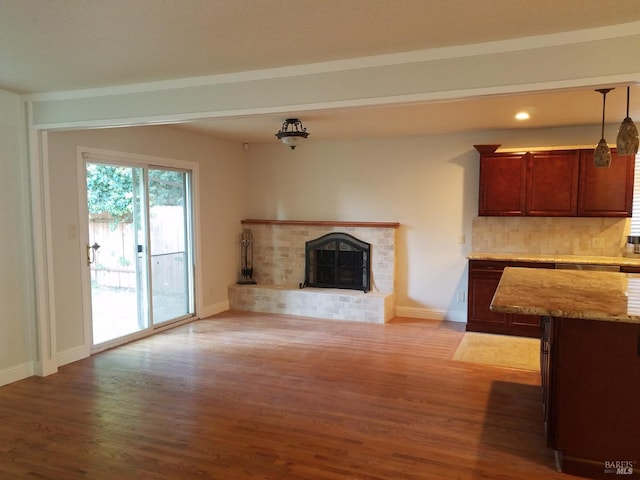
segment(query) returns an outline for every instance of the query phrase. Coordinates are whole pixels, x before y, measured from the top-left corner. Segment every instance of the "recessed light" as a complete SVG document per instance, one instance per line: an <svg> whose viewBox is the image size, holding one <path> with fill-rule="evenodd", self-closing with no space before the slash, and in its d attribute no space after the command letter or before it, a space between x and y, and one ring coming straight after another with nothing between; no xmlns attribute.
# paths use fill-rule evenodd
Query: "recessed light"
<svg viewBox="0 0 640 480"><path fill-rule="evenodd" d="M516 119L521 120L526 120L530 118L530 115L526 112L520 112L515 115L515 117Z"/></svg>

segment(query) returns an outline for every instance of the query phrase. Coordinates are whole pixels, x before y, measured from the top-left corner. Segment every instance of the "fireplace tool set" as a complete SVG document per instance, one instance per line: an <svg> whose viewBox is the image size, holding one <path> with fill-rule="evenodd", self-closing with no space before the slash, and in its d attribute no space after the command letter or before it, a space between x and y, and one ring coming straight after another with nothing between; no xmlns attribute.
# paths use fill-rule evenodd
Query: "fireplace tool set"
<svg viewBox="0 0 640 480"><path fill-rule="evenodd" d="M253 278L253 236L251 230L247 229L244 229L241 235L240 243L241 259L241 279L236 283L241 284L256 284L256 282Z"/></svg>

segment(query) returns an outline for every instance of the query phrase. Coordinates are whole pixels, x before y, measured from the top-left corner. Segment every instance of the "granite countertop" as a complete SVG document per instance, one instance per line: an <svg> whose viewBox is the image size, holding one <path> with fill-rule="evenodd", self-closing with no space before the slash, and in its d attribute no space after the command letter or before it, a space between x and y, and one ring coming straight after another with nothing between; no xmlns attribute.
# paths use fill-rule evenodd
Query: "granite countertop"
<svg viewBox="0 0 640 480"><path fill-rule="evenodd" d="M630 274L614 272L566 270L507 267L504 271L491 304L491 310L498 312L607 321L629 323L640 323L640 274Z"/></svg>
<svg viewBox="0 0 640 480"><path fill-rule="evenodd" d="M601 265L640 266L640 255L632 257L616 256L569 255L557 254L540 254L518 253L474 252L466 256L470 260L484 260L507 261L521 261L545 263L559 263L582 264Z"/></svg>

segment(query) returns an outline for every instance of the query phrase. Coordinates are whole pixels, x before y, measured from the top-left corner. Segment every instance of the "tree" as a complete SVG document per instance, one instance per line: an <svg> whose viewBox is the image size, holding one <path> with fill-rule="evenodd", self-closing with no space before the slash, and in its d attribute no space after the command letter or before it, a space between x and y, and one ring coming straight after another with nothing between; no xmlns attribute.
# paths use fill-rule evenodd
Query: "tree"
<svg viewBox="0 0 640 480"><path fill-rule="evenodd" d="M88 207L90 216L95 216L107 214L115 221L130 221L132 217L134 192L134 182L139 182L139 178L142 173L142 168L100 164L88 163L87 168ZM182 173L170 170L149 169L149 205L178 206L183 205L185 196Z"/></svg>
<svg viewBox="0 0 640 480"><path fill-rule="evenodd" d="M133 194L132 168L119 166L87 163L87 172L88 208L90 216L109 214L113 219L121 221L131 219Z"/></svg>

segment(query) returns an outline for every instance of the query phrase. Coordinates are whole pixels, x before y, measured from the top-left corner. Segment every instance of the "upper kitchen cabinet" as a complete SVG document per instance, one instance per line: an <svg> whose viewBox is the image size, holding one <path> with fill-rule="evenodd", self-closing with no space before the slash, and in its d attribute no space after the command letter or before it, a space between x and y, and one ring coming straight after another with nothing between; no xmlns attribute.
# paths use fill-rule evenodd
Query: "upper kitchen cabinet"
<svg viewBox="0 0 640 480"><path fill-rule="evenodd" d="M480 150L481 156L479 185L480 183L479 210L479 215L524 215L526 204L526 190L527 154L517 153L494 153L498 145L481 146L476 144L476 149Z"/></svg>
<svg viewBox="0 0 640 480"><path fill-rule="evenodd" d="M617 156L613 148L611 168L596 169L593 162L593 150L558 150L514 153L496 152L499 145L475 145L480 154L479 216L540 216L547 217L560 216L564 217L577 216L631 216L634 156Z"/></svg>
<svg viewBox="0 0 640 480"><path fill-rule="evenodd" d="M635 157L631 155L627 156L618 156L613 148L611 166L607 168L595 168L593 158L593 150L580 150L580 182L578 202L579 216L616 217L630 217L632 212L633 189Z"/></svg>
<svg viewBox="0 0 640 480"><path fill-rule="evenodd" d="M525 215L532 216L576 216L578 207L579 152L574 150L558 151L532 152L528 154L527 169L527 190Z"/></svg>

